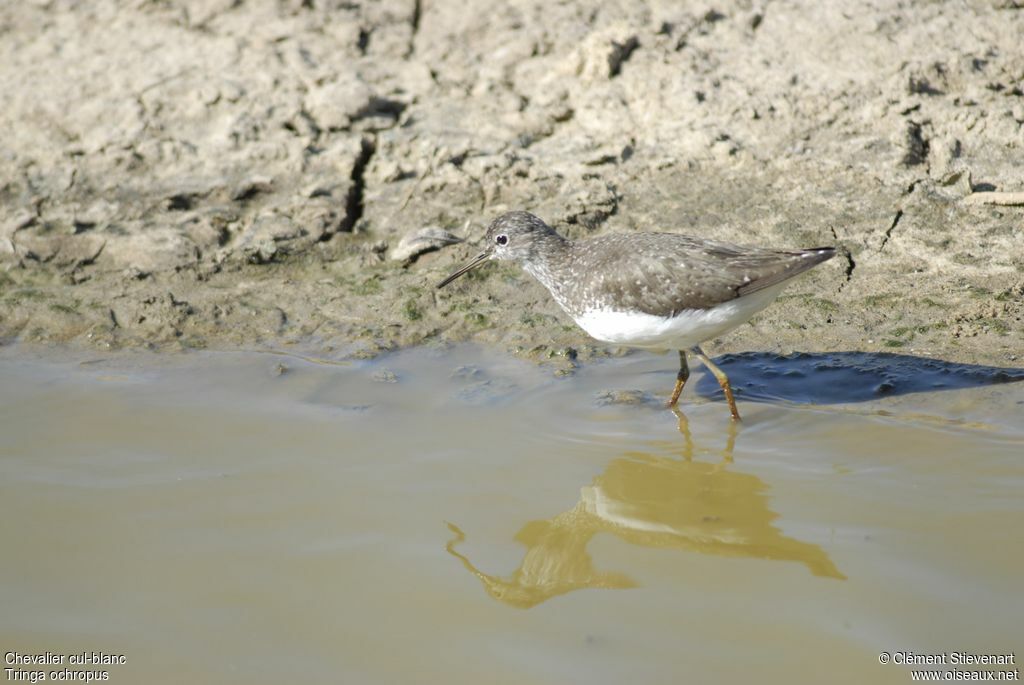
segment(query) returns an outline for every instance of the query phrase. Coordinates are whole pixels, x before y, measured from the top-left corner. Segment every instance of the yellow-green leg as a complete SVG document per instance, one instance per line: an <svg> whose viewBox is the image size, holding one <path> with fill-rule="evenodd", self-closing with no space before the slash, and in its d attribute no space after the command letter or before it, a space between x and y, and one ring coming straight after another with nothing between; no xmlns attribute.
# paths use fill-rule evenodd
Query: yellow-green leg
<svg viewBox="0 0 1024 685"><path fill-rule="evenodd" d="M683 350L679 350L680 364L680 369L677 375L677 380L672 394L667 407L674 408L677 403L685 384L689 377L689 370L686 357L686 352Z"/></svg>
<svg viewBox="0 0 1024 685"><path fill-rule="evenodd" d="M730 383L726 374L711 361L698 345L690 350L717 379L725 394L733 419L738 421L740 418L736 405L732 389Z"/></svg>

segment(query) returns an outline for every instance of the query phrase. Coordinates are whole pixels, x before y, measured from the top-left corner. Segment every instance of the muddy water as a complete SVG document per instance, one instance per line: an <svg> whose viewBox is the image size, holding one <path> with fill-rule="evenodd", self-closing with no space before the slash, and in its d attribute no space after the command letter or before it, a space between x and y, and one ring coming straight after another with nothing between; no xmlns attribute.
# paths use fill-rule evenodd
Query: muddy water
<svg viewBox="0 0 1024 685"><path fill-rule="evenodd" d="M92 650L124 656L124 663L104 667L112 683L431 682L563 683L792 682L909 682L908 667L879 664L879 652L1019 652L1024 592L1024 383L1008 382L1017 372L857 354L784 358L750 355L720 360L739 387L744 423L734 427L711 379L694 374L681 418L659 408L674 379L674 357L643 354L588 365L570 378L478 348L411 351L370 363L337 363L287 354L243 353L45 359L10 347L0 353L0 647L4 652L74 654Z"/></svg>

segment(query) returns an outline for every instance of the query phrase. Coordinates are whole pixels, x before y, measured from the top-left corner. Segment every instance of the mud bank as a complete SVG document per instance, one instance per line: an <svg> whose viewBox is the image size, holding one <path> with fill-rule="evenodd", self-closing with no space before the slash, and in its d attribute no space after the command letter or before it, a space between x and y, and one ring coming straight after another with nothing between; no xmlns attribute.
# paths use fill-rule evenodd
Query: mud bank
<svg viewBox="0 0 1024 685"><path fill-rule="evenodd" d="M960 4L807 2L659 3L513 2L477 10L456 2L224 2L9 2L0 7L0 234L0 339L105 347L249 347L300 344L363 355L416 344L477 339L536 357L582 358L609 353L574 328L539 286L513 267L492 266L439 293L432 286L472 251L490 217L509 209L529 209L574 238L608 231L671 230L779 247L838 243L844 255L799 282L774 306L713 349L900 351L982 363L1019 362L1024 322L1024 66L1024 9L1008 0ZM411 259L401 240L427 229L466 240Z"/></svg>

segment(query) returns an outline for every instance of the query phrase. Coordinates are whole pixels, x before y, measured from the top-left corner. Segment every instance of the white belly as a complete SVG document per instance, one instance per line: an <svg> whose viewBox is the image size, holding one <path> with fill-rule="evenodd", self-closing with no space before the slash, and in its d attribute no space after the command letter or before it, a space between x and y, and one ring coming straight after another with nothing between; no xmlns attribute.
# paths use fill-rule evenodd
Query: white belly
<svg viewBox="0 0 1024 685"><path fill-rule="evenodd" d="M755 314L770 304L788 283L783 283L704 310L695 309L683 310L673 317L662 317L645 313L612 311L607 309L597 309L586 312L575 319L576 323L591 336L602 342L645 348L676 349L688 349L703 342L722 335L747 321Z"/></svg>

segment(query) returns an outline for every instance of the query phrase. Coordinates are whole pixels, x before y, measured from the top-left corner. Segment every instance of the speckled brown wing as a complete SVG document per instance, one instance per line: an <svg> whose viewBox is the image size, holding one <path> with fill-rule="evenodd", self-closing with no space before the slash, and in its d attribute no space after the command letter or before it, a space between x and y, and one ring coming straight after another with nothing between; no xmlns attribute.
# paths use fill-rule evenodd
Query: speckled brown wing
<svg viewBox="0 0 1024 685"><path fill-rule="evenodd" d="M584 309L613 306L660 316L672 316L685 309L706 309L790 279L832 256L835 252L831 247L796 251L779 251L704 240L682 235L658 233L599 236L584 243L578 254L576 268L595 274L582 285L579 299Z"/></svg>

